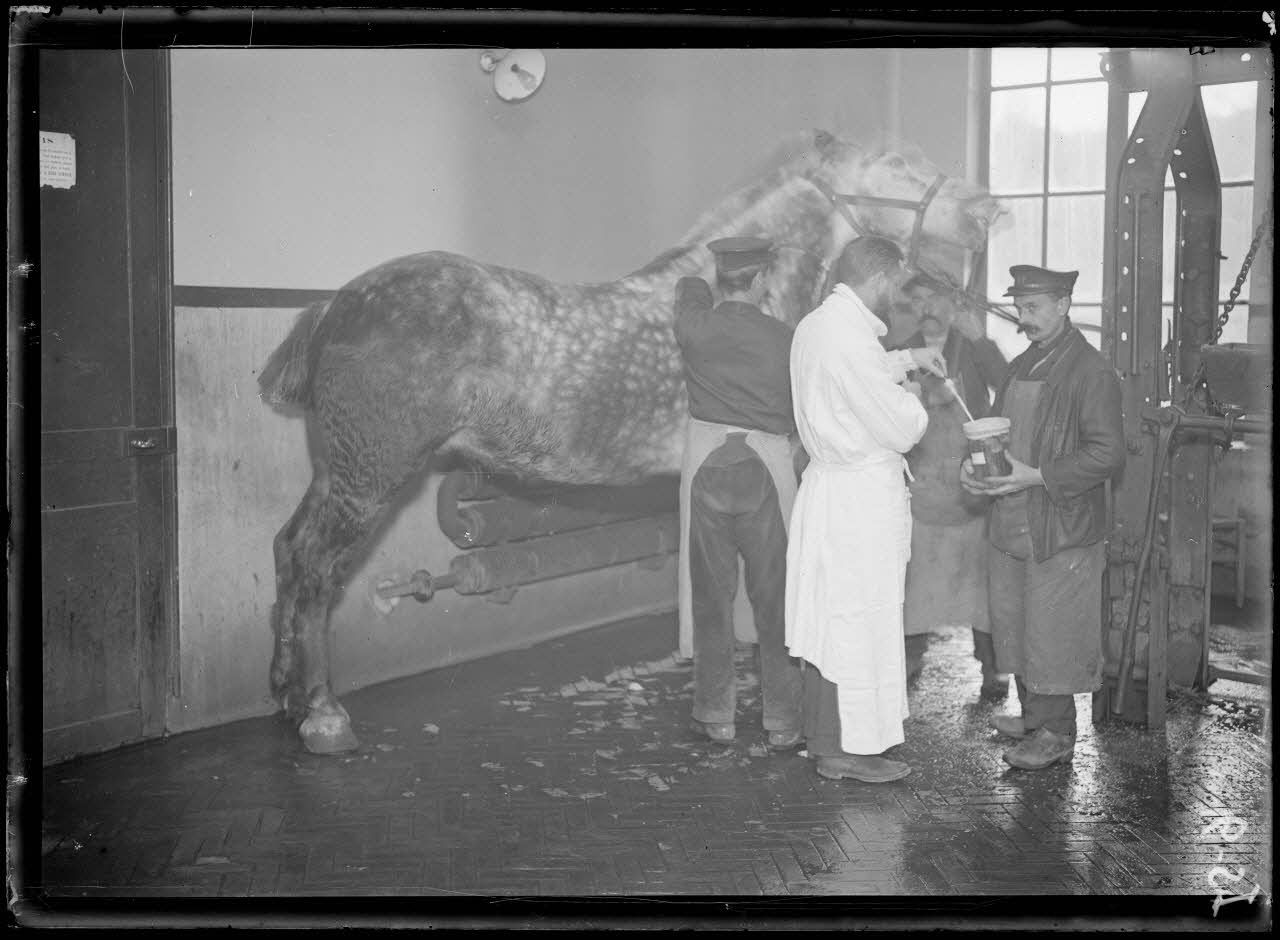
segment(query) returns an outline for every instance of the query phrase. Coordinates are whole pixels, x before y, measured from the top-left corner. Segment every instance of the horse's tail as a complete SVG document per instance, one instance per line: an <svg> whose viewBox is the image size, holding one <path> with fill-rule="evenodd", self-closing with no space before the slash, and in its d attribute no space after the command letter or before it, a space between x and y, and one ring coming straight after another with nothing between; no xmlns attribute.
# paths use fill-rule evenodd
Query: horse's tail
<svg viewBox="0 0 1280 940"><path fill-rule="evenodd" d="M307 407L310 403L312 362L311 343L314 334L328 307L328 300L309 305L300 313L288 336L270 356L258 378L261 398L269 404Z"/></svg>

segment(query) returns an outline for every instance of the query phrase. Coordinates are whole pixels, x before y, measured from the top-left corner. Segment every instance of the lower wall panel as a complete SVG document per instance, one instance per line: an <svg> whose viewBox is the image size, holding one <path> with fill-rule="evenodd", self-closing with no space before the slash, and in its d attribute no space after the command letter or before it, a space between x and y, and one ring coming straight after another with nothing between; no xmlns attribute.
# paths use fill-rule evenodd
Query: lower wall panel
<svg viewBox="0 0 1280 940"><path fill-rule="evenodd" d="M177 308L175 315L179 536L180 688L169 717L169 731L183 731L274 711L267 678L272 650L270 612L274 597L273 537L294 511L311 478L303 419L279 414L258 399L257 372L292 325L294 312L268 309ZM436 527L434 505L440 476L430 475L387 528L347 588L333 615L333 680L337 693L546 639L627 616L675 608L675 557L657 571L631 564L522 587L509 605L443 590L427 604L404 598L389 611L375 603L375 586L385 580L404 578L419 567L441 574L458 550Z"/></svg>

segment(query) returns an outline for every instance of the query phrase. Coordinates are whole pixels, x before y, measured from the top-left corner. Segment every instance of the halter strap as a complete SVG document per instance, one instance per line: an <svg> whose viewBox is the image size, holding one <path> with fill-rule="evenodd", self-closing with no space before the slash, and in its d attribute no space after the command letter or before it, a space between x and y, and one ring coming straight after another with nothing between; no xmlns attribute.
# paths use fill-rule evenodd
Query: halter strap
<svg viewBox="0 0 1280 940"><path fill-rule="evenodd" d="M911 239L911 247L907 263L912 266L915 264L919 246L919 237L926 212L934 197L941 187L946 177L940 173L933 182L922 198L916 211L916 216Z"/></svg>
<svg viewBox="0 0 1280 940"><path fill-rule="evenodd" d="M906 266L913 270L923 271L918 262L920 234L927 209L947 178L944 174L938 174L919 202L869 195L836 193L821 180L815 179L809 180L840 212L854 231L862 235L868 234L867 229L858 223L848 207L849 203L907 209L916 214ZM955 291L986 311L1017 325L1020 319L1000 306L988 300L976 291L974 283L970 284ZM923 272L953 287L950 277L939 276L931 272ZM978 257L986 256L985 245ZM975 258L974 274L979 266Z"/></svg>
<svg viewBox="0 0 1280 940"><path fill-rule="evenodd" d="M989 300L977 288L975 281L980 259L985 257L985 249L975 254L973 277L968 285L957 285L951 276L942 271L930 269L924 264L917 262L912 269L946 286L957 300L962 299L969 304L1015 325L1020 325L1020 318L998 304Z"/></svg>
<svg viewBox="0 0 1280 940"><path fill-rule="evenodd" d="M812 183L842 214L853 230L861 235L867 234L866 228L857 222L848 205L864 205L906 209L914 212L916 216L912 232L907 262L913 268L919 252L920 235L927 209L947 178L944 174L938 174L919 201L914 201L869 195L836 193L821 180L813 179Z"/></svg>

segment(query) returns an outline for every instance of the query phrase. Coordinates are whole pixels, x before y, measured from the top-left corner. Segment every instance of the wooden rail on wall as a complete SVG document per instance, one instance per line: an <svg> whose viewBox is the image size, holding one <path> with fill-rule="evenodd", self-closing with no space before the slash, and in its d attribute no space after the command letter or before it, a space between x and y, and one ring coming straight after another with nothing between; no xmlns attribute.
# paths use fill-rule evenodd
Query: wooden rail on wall
<svg viewBox="0 0 1280 940"><path fill-rule="evenodd" d="M321 301L329 300L336 294L337 290L320 290L244 287L216 287L208 286L174 285L172 293L174 307L215 308L274 308L297 309Z"/></svg>

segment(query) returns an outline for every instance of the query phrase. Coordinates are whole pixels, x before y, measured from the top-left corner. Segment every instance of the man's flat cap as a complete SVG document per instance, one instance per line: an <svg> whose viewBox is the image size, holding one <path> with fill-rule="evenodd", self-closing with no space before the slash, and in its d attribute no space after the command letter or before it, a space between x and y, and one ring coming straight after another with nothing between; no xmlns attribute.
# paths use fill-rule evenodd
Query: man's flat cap
<svg viewBox="0 0 1280 940"><path fill-rule="evenodd" d="M773 246L769 240L757 237L730 237L709 242L707 247L713 253L718 271L726 273L763 265L768 262L772 254Z"/></svg>
<svg viewBox="0 0 1280 940"><path fill-rule="evenodd" d="M1009 270L1014 282L1004 295L1014 297L1040 293L1064 295L1071 295L1079 271L1059 272L1031 265L1014 265Z"/></svg>

